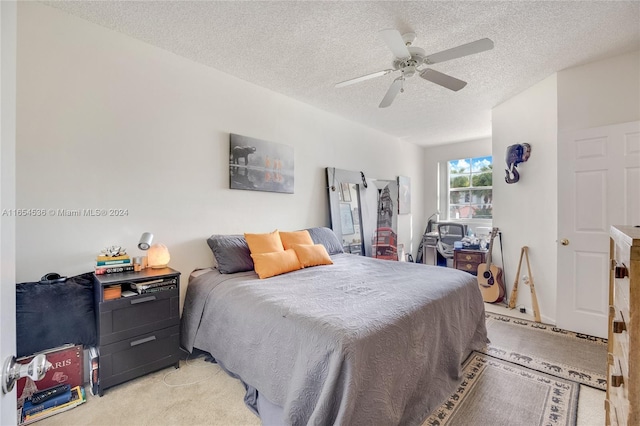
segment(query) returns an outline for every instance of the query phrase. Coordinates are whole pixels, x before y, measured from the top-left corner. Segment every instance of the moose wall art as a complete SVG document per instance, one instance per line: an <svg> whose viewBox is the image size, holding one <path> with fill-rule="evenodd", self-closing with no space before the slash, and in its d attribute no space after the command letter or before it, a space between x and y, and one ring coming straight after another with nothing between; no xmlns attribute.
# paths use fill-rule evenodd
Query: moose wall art
<svg viewBox="0 0 640 426"><path fill-rule="evenodd" d="M292 147L272 142L235 134L230 134L229 170L230 188L234 189L289 193L294 193L294 152Z"/></svg>

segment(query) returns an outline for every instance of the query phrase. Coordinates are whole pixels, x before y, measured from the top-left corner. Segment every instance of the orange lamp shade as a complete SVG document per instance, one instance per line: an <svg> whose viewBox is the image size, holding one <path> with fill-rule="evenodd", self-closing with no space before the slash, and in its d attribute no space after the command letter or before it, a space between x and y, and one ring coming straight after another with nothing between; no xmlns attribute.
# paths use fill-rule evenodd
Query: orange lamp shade
<svg viewBox="0 0 640 426"><path fill-rule="evenodd" d="M157 269L166 267L170 260L170 255L168 249L165 245L156 243L149 248L147 252L148 264L151 268L155 268Z"/></svg>

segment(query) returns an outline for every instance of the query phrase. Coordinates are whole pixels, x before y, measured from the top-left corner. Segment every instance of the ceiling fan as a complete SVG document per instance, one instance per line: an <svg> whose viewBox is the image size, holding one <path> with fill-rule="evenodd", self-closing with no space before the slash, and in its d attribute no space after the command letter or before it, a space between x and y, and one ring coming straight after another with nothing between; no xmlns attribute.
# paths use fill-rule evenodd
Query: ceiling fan
<svg viewBox="0 0 640 426"><path fill-rule="evenodd" d="M429 68L421 68L422 65L430 65L458 58L492 49L494 45L493 41L487 38L482 39L427 56L422 48L411 46L417 35L412 32L401 35L399 31L392 29L381 30L379 34L394 55L393 68L387 69L337 83L336 88L342 87L398 71L402 74L394 80L380 103L378 108L384 108L391 105L398 93L404 92L403 86L405 79L411 77L417 73L424 79L454 91L458 91L466 86L466 82Z"/></svg>

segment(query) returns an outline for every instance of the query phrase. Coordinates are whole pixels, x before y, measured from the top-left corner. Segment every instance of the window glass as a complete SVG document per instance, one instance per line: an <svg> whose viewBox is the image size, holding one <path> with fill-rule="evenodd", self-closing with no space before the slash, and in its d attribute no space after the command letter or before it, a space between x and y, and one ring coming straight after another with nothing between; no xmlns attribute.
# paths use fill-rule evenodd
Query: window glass
<svg viewBox="0 0 640 426"><path fill-rule="evenodd" d="M448 162L449 219L492 219L492 156L483 156L485 157L468 158L452 160Z"/></svg>

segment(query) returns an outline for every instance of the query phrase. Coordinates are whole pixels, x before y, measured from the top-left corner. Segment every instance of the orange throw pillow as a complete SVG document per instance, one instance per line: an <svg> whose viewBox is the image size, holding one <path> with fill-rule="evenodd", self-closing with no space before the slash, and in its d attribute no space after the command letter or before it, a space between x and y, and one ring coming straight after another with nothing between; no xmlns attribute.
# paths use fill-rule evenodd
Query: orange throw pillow
<svg viewBox="0 0 640 426"><path fill-rule="evenodd" d="M323 265L331 265L333 263L324 245L320 244L313 245L301 244L294 244L293 249L295 252L302 267L309 267Z"/></svg>
<svg viewBox="0 0 640 426"><path fill-rule="evenodd" d="M268 278L274 276L301 269L302 267L294 250L292 249L267 253L251 254L254 264L254 269L261 279Z"/></svg>
<svg viewBox="0 0 640 426"><path fill-rule="evenodd" d="M285 232L279 232L282 243L285 250L291 248L295 244L302 244L311 245L315 244L307 230L301 230L303 231Z"/></svg>
<svg viewBox="0 0 640 426"><path fill-rule="evenodd" d="M257 234L244 234L245 239L250 250L251 254L256 254L276 252L281 252L284 250L278 230L277 229L271 233Z"/></svg>

